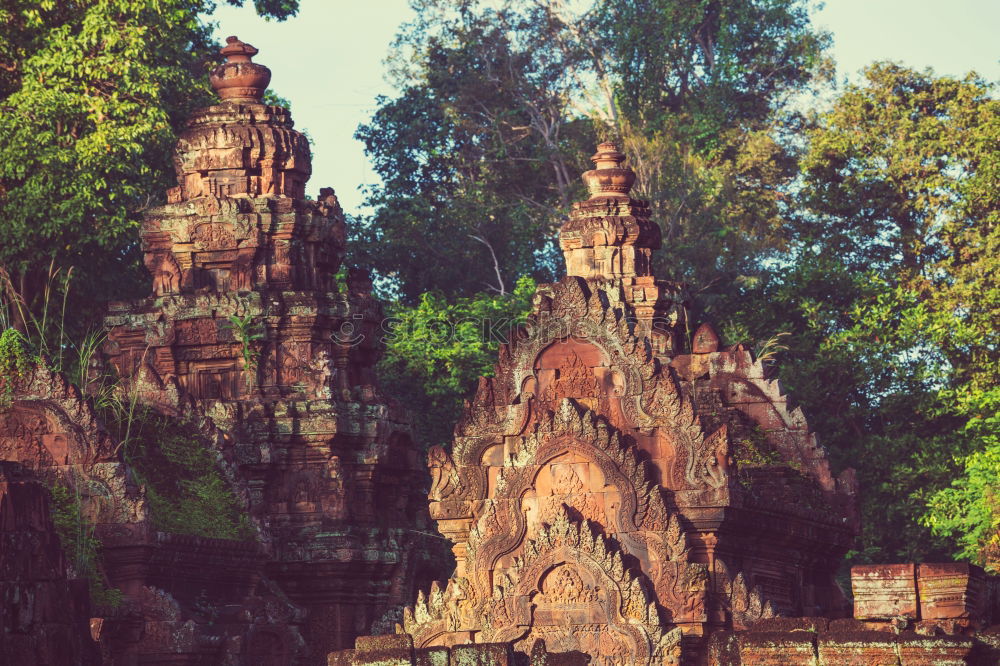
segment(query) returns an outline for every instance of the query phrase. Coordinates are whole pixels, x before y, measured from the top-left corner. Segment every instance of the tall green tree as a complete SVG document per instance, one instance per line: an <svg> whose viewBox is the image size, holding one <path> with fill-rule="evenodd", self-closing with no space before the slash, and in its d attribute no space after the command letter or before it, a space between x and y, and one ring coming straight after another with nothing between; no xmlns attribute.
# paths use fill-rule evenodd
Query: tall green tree
<svg viewBox="0 0 1000 666"><path fill-rule="evenodd" d="M758 283L743 291L743 306L729 316L734 333L763 338L777 330L791 333L782 376L839 464L858 468L865 528L857 558L884 561L950 556L963 530L984 534L992 514L981 505L959 518L943 513L983 483L984 460L992 445L987 406L1000 378L996 321L1000 320L996 178L1000 109L990 86L973 74L960 80L880 62L866 69L864 84L848 87L808 133L790 253ZM969 472L952 493L933 497L957 478L964 464ZM930 501L935 508L930 518L921 519Z"/></svg>
<svg viewBox="0 0 1000 666"><path fill-rule="evenodd" d="M424 291L441 290L448 294L467 296L483 291L507 294L521 274L550 280L558 267L553 241L561 210L565 209L580 190L576 176L583 164L577 159L593 136L590 122L569 113L564 69L546 59L526 40L527 22L508 10L479 9L463 3L459 11L439 16L448 3L430 3L398 37L395 52L412 54L413 61L394 61L400 96L381 99L372 120L357 131L383 182L370 190L368 203L377 209L373 217L365 221L356 238L359 262L369 264L396 286L404 299L413 304Z"/></svg>
<svg viewBox="0 0 1000 666"><path fill-rule="evenodd" d="M609 137L622 141L640 177L640 195L651 199L665 230L664 271L709 288L755 267L748 257L781 245L779 187L795 175L795 163L778 130L792 122L785 101L826 71L826 36L811 27L801 1L701 2L626 0L571 5L557 0L510 0L500 3L426 1L414 4L418 18L400 32L391 62L401 94L380 100L374 119L358 131L384 182L371 190L369 202L376 210L358 235L366 258L411 304L425 290L465 295L484 288L501 291L520 273L547 280L563 268L553 252L555 231L580 191L578 174L587 168L595 141Z"/></svg>
<svg viewBox="0 0 1000 666"><path fill-rule="evenodd" d="M71 265L88 288L74 299L76 319L101 312L96 304L113 294L127 296L130 281L140 285L136 246L137 221L143 209L156 204L173 177L171 154L177 130L191 109L210 102L206 68L215 57L210 27L202 18L215 8L208 0L13 0L0 6L0 265L8 277L6 296L16 291L33 307L38 307L50 265L67 271ZM264 16L281 20L297 12L297 0L256 0L256 10ZM229 4L242 5L244 0L228 0Z"/></svg>

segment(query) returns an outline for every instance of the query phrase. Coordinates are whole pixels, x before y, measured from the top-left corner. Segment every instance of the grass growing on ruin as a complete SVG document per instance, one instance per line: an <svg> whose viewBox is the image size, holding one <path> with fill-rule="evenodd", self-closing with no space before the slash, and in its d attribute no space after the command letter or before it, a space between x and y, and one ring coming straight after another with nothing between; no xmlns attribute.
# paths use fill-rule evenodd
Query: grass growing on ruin
<svg viewBox="0 0 1000 666"><path fill-rule="evenodd" d="M51 497L50 508L52 519L67 559L79 578L87 580L92 603L98 606L118 607L122 600L122 592L118 589L109 586L101 569L99 556L101 544L93 532L93 526L84 521L79 495L73 490L59 481L49 487Z"/></svg>
<svg viewBox="0 0 1000 666"><path fill-rule="evenodd" d="M146 494L151 520L158 530L171 533L232 540L253 539L254 532L242 505L219 468L215 453L203 434L192 423L154 414L140 407L130 428L126 459L136 475L138 481L146 487Z"/></svg>
<svg viewBox="0 0 1000 666"><path fill-rule="evenodd" d="M733 457L738 467L759 467L786 463L781 456L767 440L766 434L758 425L748 429L744 437L735 440L733 450Z"/></svg>
<svg viewBox="0 0 1000 666"><path fill-rule="evenodd" d="M258 370L260 354L258 343L265 338L260 322L255 322L251 313L242 317L232 314L224 324L233 334L241 344L241 353L244 363L247 390L252 390Z"/></svg>
<svg viewBox="0 0 1000 666"><path fill-rule="evenodd" d="M28 346L23 334L12 328L8 328L0 332L0 410L10 406L13 398L15 382L26 374L33 360L28 350Z"/></svg>

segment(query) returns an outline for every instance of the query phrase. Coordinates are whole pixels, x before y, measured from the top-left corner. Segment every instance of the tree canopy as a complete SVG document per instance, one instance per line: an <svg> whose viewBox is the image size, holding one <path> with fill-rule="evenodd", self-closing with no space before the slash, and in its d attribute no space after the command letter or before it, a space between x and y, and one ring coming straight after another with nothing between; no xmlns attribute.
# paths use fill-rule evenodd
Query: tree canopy
<svg viewBox="0 0 1000 666"><path fill-rule="evenodd" d="M177 131L192 109L211 102L206 73L216 57L210 26L201 19L215 8L208 0L87 0L70 2L51 0L13 0L0 8L0 231L0 265L10 278L6 291L15 291L35 308L44 288L47 267L56 266L85 275L92 301L73 300L81 316L112 296L120 298L142 285L136 247L138 217L144 209L159 202L173 178L171 157ZM298 0L258 0L254 4L261 15L281 20L297 12ZM240 6L244 0L228 0L229 4Z"/></svg>
<svg viewBox="0 0 1000 666"><path fill-rule="evenodd" d="M988 531L983 521L997 518L981 505L955 515L956 499L980 483L996 437L995 392L999 383L997 235L996 155L1000 134L1000 106L987 83L973 75L961 80L915 71L890 63L877 63L866 69L863 84L848 86L806 134L799 187L795 193L789 250L756 287L738 293L743 305L726 318L736 335L765 336L779 330L790 333L782 376L792 395L806 406L812 424L840 464L856 466L861 483L865 528L858 557L885 560L951 556L957 536ZM952 490L944 491L965 466L968 471ZM968 557L973 551L966 543L961 550Z"/></svg>
<svg viewBox="0 0 1000 666"><path fill-rule="evenodd" d="M390 63L401 94L381 99L373 119L357 131L383 181L368 193L375 212L356 232L359 260L371 265L411 303L429 289L462 296L484 289L506 292L519 274L550 280L562 267L554 252L555 231L574 198L582 194L578 174L587 168L595 141L611 136L623 141L639 176L640 190L664 221L666 242L660 261L665 271L709 289L719 281L757 270L752 259L781 243L777 188L795 175L788 148L771 136L775 127L791 128L800 121L787 105L788 97L827 74L826 35L811 28L803 4L796 0L735 3L620 0L587 4L578 13L559 0L513 0L497 3L431 1L420 3L416 20L401 30Z"/></svg>

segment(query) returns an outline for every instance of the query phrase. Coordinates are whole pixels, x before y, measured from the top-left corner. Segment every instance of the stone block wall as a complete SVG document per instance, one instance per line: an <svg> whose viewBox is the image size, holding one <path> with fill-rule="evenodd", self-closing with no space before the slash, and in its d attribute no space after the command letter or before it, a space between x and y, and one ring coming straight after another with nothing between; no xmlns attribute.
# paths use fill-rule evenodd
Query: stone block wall
<svg viewBox="0 0 1000 666"><path fill-rule="evenodd" d="M828 620L824 618L772 618L758 623L748 630L739 632L718 632L709 639L706 664L713 666L957 666L985 666L1000 663L1000 653L997 649L999 636L989 633L978 635L924 635L912 630L874 630L866 623L855 620Z"/></svg>
<svg viewBox="0 0 1000 666"><path fill-rule="evenodd" d="M852 570L852 587L854 598L854 617L873 625L892 623L912 624L925 630L951 633L982 628L988 625L995 615L991 607L995 602L995 579L986 575L983 569L968 563L945 563L899 564L855 566Z"/></svg>

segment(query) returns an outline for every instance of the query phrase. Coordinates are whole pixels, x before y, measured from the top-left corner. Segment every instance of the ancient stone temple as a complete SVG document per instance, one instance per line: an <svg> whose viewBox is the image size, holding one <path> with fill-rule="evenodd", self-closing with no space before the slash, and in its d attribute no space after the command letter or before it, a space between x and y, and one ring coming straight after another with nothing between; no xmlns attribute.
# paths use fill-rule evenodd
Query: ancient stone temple
<svg viewBox="0 0 1000 666"><path fill-rule="evenodd" d="M193 617L196 604L213 604L211 580L220 570L199 572L198 559L217 562L234 578L225 603L240 605L266 586L265 607L287 606L275 630L245 636L236 663L252 654L257 663L321 663L329 650L349 645L391 606L411 597L427 556L421 531L426 529L425 473L400 410L389 404L376 385L373 368L379 354L380 309L367 276L355 270L336 280L344 252L345 220L332 189L323 189L315 202L303 194L311 171L309 141L294 128L288 109L261 102L271 73L251 59L258 50L231 36L222 52L228 58L210 76L221 103L196 111L181 134L175 156L178 186L168 192L167 204L146 212L140 234L154 295L144 301L111 304L107 354L138 400L161 414L181 416L188 412L206 416L204 428L217 443L219 457L245 502L259 543L244 544L152 535L185 566L172 570L164 563L157 571L159 589L171 592L178 622Z"/></svg>
<svg viewBox="0 0 1000 666"><path fill-rule="evenodd" d="M789 410L779 388L744 348L720 349L718 339L707 325L697 331L691 353L680 353L679 334L684 323L678 288L653 276L649 258L661 236L646 203L629 197L634 176L614 144L602 144L593 159L597 168L583 175L592 197L576 205L559 234L568 274L561 282L539 288L534 312L520 337L501 349L494 378L482 380L471 407L457 429L452 452L432 451L431 515L454 545L458 577L420 603L403 625L417 645L512 641L526 651L538 637L553 651L593 654L596 663L660 663L681 658L681 643L695 645L712 627L740 627L779 611L792 614L838 611L843 603L832 578L854 530L852 488L849 475L836 481L800 412Z"/></svg>
<svg viewBox="0 0 1000 666"><path fill-rule="evenodd" d="M788 401L769 369L741 344L726 346L708 323L687 322L684 287L655 277L650 258L662 239L647 204L630 196L635 177L614 143L601 144L584 179L591 195L574 206L559 235L568 275L538 289L530 318L500 350L494 374L480 381L448 448L431 447L424 464L402 410L384 395L375 378L382 314L366 273L342 270L346 222L331 188L308 200L310 148L284 108L262 103L271 72L251 60L257 49L231 36L211 80L221 102L195 112L179 138L175 159L178 183L162 206L147 210L139 233L153 293L140 301L110 304L107 344L82 388L15 345L0 377L0 664L296 666L331 665L611 665L995 666L1000 660L1000 583L965 563L911 563L853 567L849 602L834 578L858 528L853 473L834 475L803 414ZM450 560L440 544L450 544L456 566L449 581L432 584Z"/></svg>
<svg viewBox="0 0 1000 666"><path fill-rule="evenodd" d="M801 411L791 406L766 367L741 345L725 347L709 324L694 329L688 352L682 342L686 326L681 288L655 277L649 260L662 239L646 203L629 196L635 176L614 144L604 143L593 157L596 168L583 175L591 198L575 204L559 235L568 275L557 283L539 287L530 319L509 344L502 346L493 377L481 381L458 426L450 452L437 446L429 453L431 516L451 543L458 565L453 578L420 594L393 636L359 639L355 650L331 654L330 664L461 663L471 654L494 663L518 663L518 653L536 663L645 664L923 664L955 654L954 640L937 651L916 639L925 661L897 661L899 641L881 634L875 651L856 651L872 626L850 619L851 607L833 578L857 528L853 471L835 477ZM942 585L958 591L969 578L957 577ZM817 663L818 643L833 645Z"/></svg>

